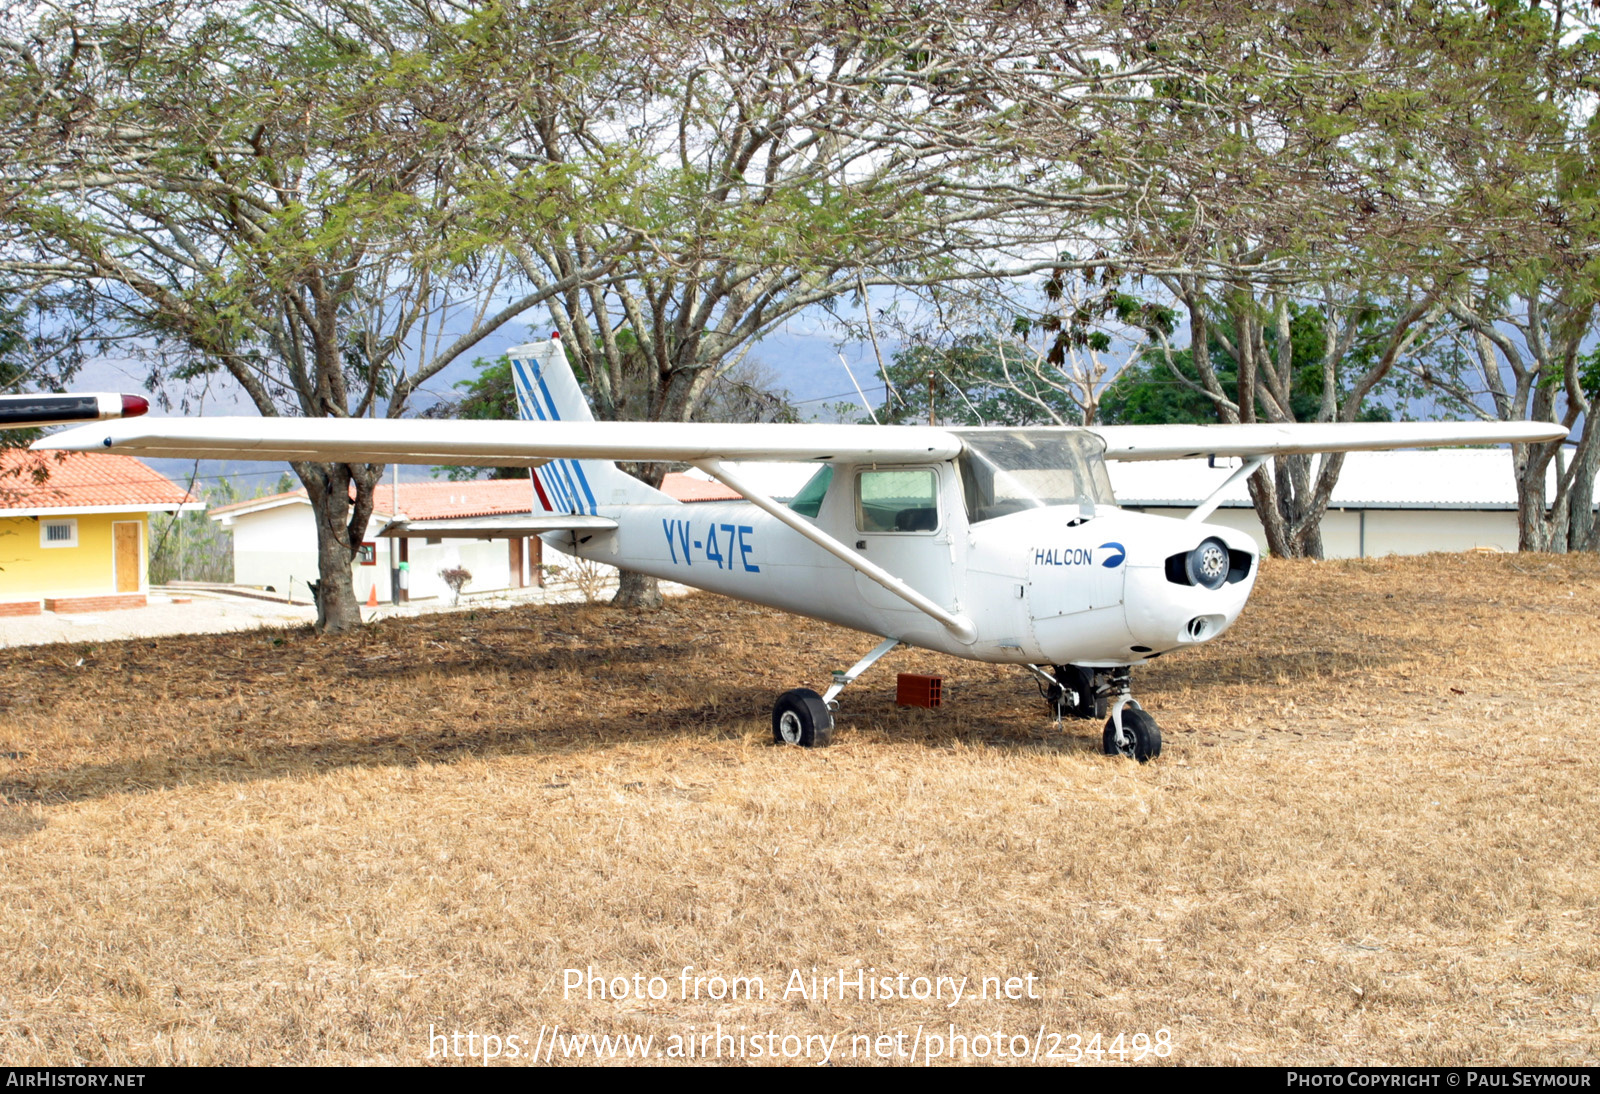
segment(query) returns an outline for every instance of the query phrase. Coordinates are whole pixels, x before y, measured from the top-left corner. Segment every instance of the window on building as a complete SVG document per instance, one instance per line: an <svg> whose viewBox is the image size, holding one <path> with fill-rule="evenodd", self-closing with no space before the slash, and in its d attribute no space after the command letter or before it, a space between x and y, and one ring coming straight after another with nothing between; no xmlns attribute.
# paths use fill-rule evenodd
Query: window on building
<svg viewBox="0 0 1600 1094"><path fill-rule="evenodd" d="M41 547L48 548L74 548L78 546L78 523L76 519L41 520L40 525Z"/></svg>

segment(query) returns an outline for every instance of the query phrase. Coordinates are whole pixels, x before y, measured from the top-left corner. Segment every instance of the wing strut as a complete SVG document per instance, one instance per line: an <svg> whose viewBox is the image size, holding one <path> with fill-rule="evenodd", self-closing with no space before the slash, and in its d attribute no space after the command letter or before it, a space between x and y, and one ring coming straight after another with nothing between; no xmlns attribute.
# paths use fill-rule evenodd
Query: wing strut
<svg viewBox="0 0 1600 1094"><path fill-rule="evenodd" d="M940 623L965 644L976 641L978 631L970 619L951 613L891 573L852 550L793 511L740 480L716 459L695 461L694 465L712 475L756 506L884 588Z"/></svg>
<svg viewBox="0 0 1600 1094"><path fill-rule="evenodd" d="M1220 504L1224 493L1235 483L1249 476L1264 463L1268 456L1262 455L1248 460L1211 493L1200 505L1183 519L1189 522L1201 522L1211 515Z"/></svg>

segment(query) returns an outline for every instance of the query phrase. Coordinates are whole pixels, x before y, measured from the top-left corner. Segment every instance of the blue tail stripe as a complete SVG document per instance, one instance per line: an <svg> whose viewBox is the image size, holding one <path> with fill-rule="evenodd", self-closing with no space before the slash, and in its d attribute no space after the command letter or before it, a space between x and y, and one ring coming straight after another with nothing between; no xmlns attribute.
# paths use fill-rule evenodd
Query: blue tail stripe
<svg viewBox="0 0 1600 1094"><path fill-rule="evenodd" d="M591 495L589 508L584 508L584 500L579 491L580 485L585 493L589 493L580 464L576 461L568 460L563 462L563 468L567 475L573 499L577 506L579 512L595 513Z"/></svg>
<svg viewBox="0 0 1600 1094"><path fill-rule="evenodd" d="M560 493L569 512L576 512L580 511L576 503L576 492L571 483L570 478L565 466L566 461L557 460L551 462L548 466L554 469L553 477L558 480Z"/></svg>
<svg viewBox="0 0 1600 1094"><path fill-rule="evenodd" d="M558 501L570 512L597 514L597 503L580 461L558 460L544 466L547 474L540 477L554 501ZM560 421L560 414L537 363L532 361L531 378L527 361L515 358L512 362L520 416L525 420Z"/></svg>
<svg viewBox="0 0 1600 1094"><path fill-rule="evenodd" d="M542 374L542 369L535 367L534 378L543 396L550 415L551 420L560 420L560 415Z"/></svg>
<svg viewBox="0 0 1600 1094"><path fill-rule="evenodd" d="M580 463L576 461L561 461L565 472L572 483L572 495L582 511L582 501L587 498L587 512L592 515L597 513L596 501ZM561 421L559 410L543 376L542 368L535 366L534 377L552 421ZM578 493L580 486L582 491L582 498Z"/></svg>
<svg viewBox="0 0 1600 1094"><path fill-rule="evenodd" d="M550 472L551 464L547 464L533 472L540 476L540 480L551 500L552 505L565 512L570 508L560 488L558 477Z"/></svg>
<svg viewBox="0 0 1600 1094"><path fill-rule="evenodd" d="M592 515L597 515L597 504L582 467L582 461L574 461L572 465L577 477L578 483L581 487L588 503L588 512Z"/></svg>
<svg viewBox="0 0 1600 1094"><path fill-rule="evenodd" d="M533 389L533 383L528 376L525 361L514 359L512 363L514 371L520 416L525 420L546 420Z"/></svg>
<svg viewBox="0 0 1600 1094"><path fill-rule="evenodd" d="M570 484L569 477L562 468L563 461L554 461L535 471L554 504L568 512L577 512L580 508L576 503L576 491ZM525 420L557 420L552 412L548 417L534 388L534 380L530 379L526 362L514 358L512 364L520 416ZM544 387L541 379L539 386Z"/></svg>

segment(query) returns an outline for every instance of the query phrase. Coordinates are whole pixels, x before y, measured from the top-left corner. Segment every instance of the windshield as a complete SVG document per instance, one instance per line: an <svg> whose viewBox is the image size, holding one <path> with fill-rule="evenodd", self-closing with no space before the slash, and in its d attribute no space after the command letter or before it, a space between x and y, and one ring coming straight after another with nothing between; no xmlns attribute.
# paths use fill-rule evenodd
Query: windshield
<svg viewBox="0 0 1600 1094"><path fill-rule="evenodd" d="M958 461L969 520L975 523L1033 508L1076 504L1082 516L1092 516L1096 505L1116 505L1103 459L1104 441L1086 430L1038 429L956 431L965 444Z"/></svg>

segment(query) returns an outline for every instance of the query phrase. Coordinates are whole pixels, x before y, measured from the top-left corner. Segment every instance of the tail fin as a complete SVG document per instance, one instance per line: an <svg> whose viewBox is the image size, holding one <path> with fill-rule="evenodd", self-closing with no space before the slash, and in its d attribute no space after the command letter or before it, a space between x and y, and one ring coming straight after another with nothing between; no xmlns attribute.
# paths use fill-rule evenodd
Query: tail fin
<svg viewBox="0 0 1600 1094"><path fill-rule="evenodd" d="M596 514L600 506L670 503L672 498L620 470L614 462L590 459L552 461L532 471L537 495L550 513ZM594 421L591 411L558 339L518 346L506 351L512 366L520 418L531 421Z"/></svg>

